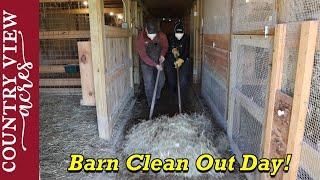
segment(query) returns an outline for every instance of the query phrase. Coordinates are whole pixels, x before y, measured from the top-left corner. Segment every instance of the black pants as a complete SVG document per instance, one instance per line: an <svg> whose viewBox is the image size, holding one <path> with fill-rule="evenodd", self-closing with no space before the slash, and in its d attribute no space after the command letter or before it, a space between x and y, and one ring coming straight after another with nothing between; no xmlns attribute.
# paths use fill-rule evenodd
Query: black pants
<svg viewBox="0 0 320 180"><path fill-rule="evenodd" d="M182 100L186 99L186 97L188 89L188 84L190 69L189 60L187 60L179 69L180 88L182 99ZM177 94L177 69L174 67L173 60L171 62L169 59L166 66L166 70L168 85L170 92L174 94Z"/></svg>
<svg viewBox="0 0 320 180"><path fill-rule="evenodd" d="M149 66L143 63L141 63L141 66L143 78L145 90L146 95L147 97L149 107L150 106L152 102L153 93L157 76L158 70L154 67ZM161 93L161 91L165 83L165 76L163 71L161 71L160 74L158 83L156 99L160 99Z"/></svg>

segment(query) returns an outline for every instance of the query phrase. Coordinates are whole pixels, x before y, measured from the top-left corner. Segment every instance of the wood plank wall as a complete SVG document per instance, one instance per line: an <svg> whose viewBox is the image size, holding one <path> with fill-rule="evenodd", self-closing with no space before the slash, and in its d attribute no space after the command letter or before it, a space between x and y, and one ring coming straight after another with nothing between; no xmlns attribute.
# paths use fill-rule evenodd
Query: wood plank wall
<svg viewBox="0 0 320 180"><path fill-rule="evenodd" d="M231 29L230 25L231 23L231 0L224 1L214 0L203 0L203 41L202 48L203 46L202 67L202 94L205 98L213 113L213 114L220 124L226 129L227 125L227 115L228 97L229 75L230 51L231 37L230 33Z"/></svg>
<svg viewBox="0 0 320 180"><path fill-rule="evenodd" d="M122 108L121 107L126 103L128 98L132 95L133 89L131 86L131 77L132 61L129 57L129 49L128 51L129 38L121 37L117 38L106 38L105 45L106 50L105 65L106 71L105 69L107 102L109 108L108 109L108 114L111 115L111 119L115 120L119 112Z"/></svg>

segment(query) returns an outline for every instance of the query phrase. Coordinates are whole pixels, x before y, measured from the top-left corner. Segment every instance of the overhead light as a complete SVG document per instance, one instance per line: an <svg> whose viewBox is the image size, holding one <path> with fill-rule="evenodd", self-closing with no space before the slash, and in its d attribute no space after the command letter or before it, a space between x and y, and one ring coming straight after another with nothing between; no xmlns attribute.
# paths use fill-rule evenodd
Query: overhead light
<svg viewBox="0 0 320 180"><path fill-rule="evenodd" d="M119 19L123 19L124 18L122 14L117 14L117 18Z"/></svg>
<svg viewBox="0 0 320 180"><path fill-rule="evenodd" d="M115 14L112 12L109 13L111 17L112 16Z"/></svg>
<svg viewBox="0 0 320 180"><path fill-rule="evenodd" d="M249 3L249 0L246 0L246 3Z"/></svg>
<svg viewBox="0 0 320 180"><path fill-rule="evenodd" d="M84 1L83 4L84 6L88 6L88 1Z"/></svg>

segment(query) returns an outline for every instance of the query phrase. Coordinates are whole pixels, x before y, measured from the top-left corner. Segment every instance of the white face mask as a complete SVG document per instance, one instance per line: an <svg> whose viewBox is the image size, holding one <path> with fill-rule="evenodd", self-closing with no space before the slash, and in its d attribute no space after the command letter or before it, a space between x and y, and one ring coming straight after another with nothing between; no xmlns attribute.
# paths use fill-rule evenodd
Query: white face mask
<svg viewBox="0 0 320 180"><path fill-rule="evenodd" d="M155 40L154 39L156 36L156 34L147 34L148 38L150 38L151 40Z"/></svg>
<svg viewBox="0 0 320 180"><path fill-rule="evenodd" d="M184 35L184 33L175 33L175 37L179 40L181 40Z"/></svg>

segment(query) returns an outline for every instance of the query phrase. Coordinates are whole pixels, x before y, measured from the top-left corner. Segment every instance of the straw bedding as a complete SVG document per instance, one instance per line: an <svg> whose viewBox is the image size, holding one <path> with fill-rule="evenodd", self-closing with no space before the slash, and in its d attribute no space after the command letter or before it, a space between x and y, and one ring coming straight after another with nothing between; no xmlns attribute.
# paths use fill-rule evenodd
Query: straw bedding
<svg viewBox="0 0 320 180"><path fill-rule="evenodd" d="M212 131L212 124L205 116L196 114L190 115L183 114L172 117L164 116L154 119L156 120L145 121L133 127L129 132L124 143L123 150L124 155L127 156L136 153L147 153L151 154L153 158L159 158L163 160L169 157L174 159L179 158L185 158L189 159L189 173L176 173L177 176L192 177L197 177L202 175L196 168L194 164L198 156L205 153L209 153L215 157L221 157L219 151L223 153L228 150L226 146L219 146L217 147L213 144L212 139L216 135ZM215 177L220 177L224 175L211 170L206 174ZM221 137L215 140L217 141L227 141L225 137ZM166 176L165 172L161 171L160 174Z"/></svg>

